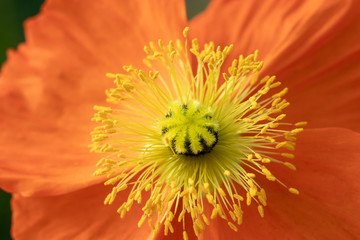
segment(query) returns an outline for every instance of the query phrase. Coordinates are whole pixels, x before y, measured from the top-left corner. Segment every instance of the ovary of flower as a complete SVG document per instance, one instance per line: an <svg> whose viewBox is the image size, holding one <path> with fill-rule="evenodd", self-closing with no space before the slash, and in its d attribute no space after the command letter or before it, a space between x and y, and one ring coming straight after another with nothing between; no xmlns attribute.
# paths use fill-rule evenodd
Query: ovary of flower
<svg viewBox="0 0 360 240"><path fill-rule="evenodd" d="M232 61L227 73L222 72L222 65L233 48L232 44L224 48L217 47L211 42L201 49L195 38L188 49L187 28L183 32L186 41L176 40L166 44L160 39L157 44L153 42L143 48L147 56L143 62L149 68L149 72L130 66L124 66L125 74L106 74L115 81L115 87L106 91L107 100L113 107L93 106L97 112L92 120L100 124L91 133L93 143L89 146L91 151L107 155L98 162L94 175L104 175L109 178L104 184L115 186L105 199L104 204L113 204L118 192L130 189L129 197L117 210L122 218L129 212L134 204L142 204L143 213L139 218L138 227L142 227L147 218L154 236L159 233L161 224L164 225L164 236L174 232L172 221L184 222L186 214L191 216L194 233L199 236L212 221L208 220L219 217L225 220L233 231L237 231L243 219L242 201L248 206L256 202L260 217L264 217L264 207L268 205L265 190L255 181L255 176L265 176L268 180L278 182L294 194L300 194L297 189L288 187L274 176L264 164L270 167L278 162L292 170L296 169L294 165L281 159L293 159L295 155L279 149L294 150L296 137L306 122L292 124L280 122L287 116L281 112L290 104L283 98L289 89L285 88L274 93L275 89L281 85L273 75L260 79L258 74L264 63L257 60L258 51L246 57L242 56ZM197 60L198 64L195 73L189 59L192 53ZM213 208L211 215L207 217L204 211L205 204ZM187 229L183 228L183 239L188 239ZM285 126L294 126L293 130L283 130ZM148 196L144 197L142 192L148 192Z"/></svg>

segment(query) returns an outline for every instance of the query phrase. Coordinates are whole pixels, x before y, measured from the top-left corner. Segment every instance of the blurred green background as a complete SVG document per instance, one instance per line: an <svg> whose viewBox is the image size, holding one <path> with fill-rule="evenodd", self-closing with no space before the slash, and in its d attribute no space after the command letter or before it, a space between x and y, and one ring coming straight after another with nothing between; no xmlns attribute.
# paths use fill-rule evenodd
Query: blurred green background
<svg viewBox="0 0 360 240"><path fill-rule="evenodd" d="M26 18L36 15L39 11L40 7L44 0L0 0L0 66L6 59L6 50L10 48L15 48L19 43L24 41L23 22ZM0 190L0 239L3 240L11 239L10 234L11 217L10 202L11 195ZM186 0L188 18L190 19L200 12L206 7L210 0Z"/></svg>

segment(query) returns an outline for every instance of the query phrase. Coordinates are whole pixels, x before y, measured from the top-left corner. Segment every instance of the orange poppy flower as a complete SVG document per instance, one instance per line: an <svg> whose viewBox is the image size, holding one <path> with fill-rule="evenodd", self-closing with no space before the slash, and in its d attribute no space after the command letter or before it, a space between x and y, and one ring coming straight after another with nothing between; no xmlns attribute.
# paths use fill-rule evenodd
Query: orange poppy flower
<svg viewBox="0 0 360 240"><path fill-rule="evenodd" d="M221 215L240 219L236 212L225 208L230 191L238 188L226 187L208 190L214 199L222 199L223 213L210 221L210 225L203 230L204 222L192 224L191 213L162 227L161 231L175 231L166 236L161 232L155 234L156 239L182 239L185 226L189 238L215 239L356 239L360 234L359 227L360 183L356 174L360 160L359 110L360 92L360 44L358 40L360 31L360 7L357 1L247 1L213 0L205 12L187 23L184 2L175 0L127 1L103 0L100 4L93 2L49 0L42 9L40 15L26 22L26 43L19 46L18 51L9 51L7 63L3 67L0 78L1 145L0 150L0 187L12 193L13 224L12 234L15 239L124 239L151 238L153 230L147 226L137 227L142 216L144 204L134 204L122 220L115 211L132 194L130 188L106 199L115 203L104 205L104 199L112 189L103 184L107 177L93 177L99 156L88 151L89 133L99 125L91 122L94 104L106 106L104 91L113 88L113 83L103 76L107 72L119 73L124 64L145 67L142 61L144 47L149 41L161 38L165 44L171 40L184 39L182 32L185 26L190 26L189 38L196 37L200 47L211 41L223 48L227 56L223 66L230 66L239 55L250 56L244 66L256 72L259 63L256 59L257 49L264 64L260 77L275 75L289 90L287 97L291 105L286 111L286 122L308 121L308 127L298 137L294 154L297 172L291 172L279 166L261 173L271 180L273 176L299 189L301 195L292 195L281 185L256 176L256 185L266 189L267 201L252 180L252 175L242 175L234 181L224 179L234 173L231 167L224 169L223 175L211 175L225 183L243 183L246 194L259 203L243 209L243 224L235 226L230 220L221 219ZM186 107L181 97L186 96L187 82L173 81L176 91L170 89L164 96L159 89L159 96L169 99L178 94L180 103L172 102L168 112L158 123L167 151L179 155L196 155L200 153L209 156L227 144L221 123L231 124L220 110L207 108L222 106L224 110L232 107L238 116L244 108L230 105L225 91L232 91L235 100L250 97L245 93L255 76L236 68L244 78L230 72L230 76L241 80L245 84L216 89L210 81L208 91L194 91L190 93L202 100L214 92L218 97L205 107L206 101L186 101ZM204 113L204 119L197 120L214 135L201 134L201 139L191 140L187 147L178 143L186 139L174 141L168 129L173 122L182 118L174 113L183 113L185 108ZM186 175L185 184L162 181L170 191L180 186L181 191L193 192L194 179ZM256 107L264 103L257 100L268 91L264 85L257 85L260 89L249 102L257 115ZM135 79L128 87L140 86L138 94L144 93L145 98L137 97L143 101L156 99ZM139 142L130 147L130 138L115 140L128 147L126 154L141 149ZM138 109L128 116L118 115L119 121L129 127L132 119L140 114ZM196 209L210 215L212 210L204 196L199 196L204 202ZM140 175L147 169L137 170L136 165L123 172L126 180L129 172ZM180 212L171 204L167 210L179 217L183 200L178 197ZM170 80L163 79L163 85L148 84L150 89L165 88ZM193 90L205 83L192 75ZM251 159L264 160L254 153L248 160L253 166L260 162ZM253 124L256 115L248 114L243 123ZM187 70L196 69L194 56L187 63ZM265 125L254 125L253 129L266 133ZM202 74L216 80L214 70ZM167 179L170 175L156 175L152 180ZM140 107L146 117L155 111ZM147 157L155 151L146 150L144 159L155 159ZM226 136L242 128L229 128ZM153 132L144 127L138 130L148 134ZM229 44L234 44L231 53L225 49ZM97 131L92 137L102 142ZM278 101L272 107L280 109L282 105ZM264 101L271 105L277 98ZM226 72L227 67L213 69ZM127 108L118 108L118 112L123 113ZM134 79L121 75L122 80ZM280 132L287 134L291 130L285 129ZM182 71L174 70L172 77ZM160 103L159 108L163 112L165 107ZM245 136L254 134L248 129ZM157 156L165 156L162 149ZM288 188L291 192L298 193L296 189ZM234 170L243 170L237 164ZM166 224L169 214L163 217ZM146 126L147 119L140 119ZM116 96L109 91L110 98ZM266 216L262 218L264 207ZM260 155L268 154L263 150ZM144 193L144 199L150 197ZM136 104L130 101L129 106Z"/></svg>

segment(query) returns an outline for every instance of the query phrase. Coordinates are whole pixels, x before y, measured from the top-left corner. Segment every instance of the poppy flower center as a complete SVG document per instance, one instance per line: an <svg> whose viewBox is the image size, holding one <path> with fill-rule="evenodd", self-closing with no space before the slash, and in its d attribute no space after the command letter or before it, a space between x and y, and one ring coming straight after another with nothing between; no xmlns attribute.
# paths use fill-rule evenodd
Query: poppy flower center
<svg viewBox="0 0 360 240"><path fill-rule="evenodd" d="M180 154L194 156L210 152L216 144L218 139L217 137L219 125L213 116L213 110L209 107L202 106L198 101L191 100L186 104L182 104L177 101L171 103L169 111L165 118L161 118L158 123L160 129L161 129L163 141L176 154Z"/></svg>
<svg viewBox="0 0 360 240"><path fill-rule="evenodd" d="M141 204L143 213L139 218L138 227L142 226L146 219L155 237L164 225L164 235L174 232L173 221L183 222L183 239L188 239L187 231L193 231L198 237L213 218L219 217L227 221L229 228L238 232L238 225L242 224L243 206L256 204L260 216L264 218L264 209L267 205L266 191L258 184L255 177L259 176L282 185L291 193L299 195L299 190L287 186L272 174L271 169L276 165L282 165L296 171L296 167L285 159L294 159L294 154L289 153L295 149L296 134L300 133L306 122L292 123L282 122L287 115L281 112L290 105L284 97L289 89L275 90L282 84L273 76L258 77L264 62L257 61L258 51L245 57L241 55L224 71L223 63L233 49L232 45L223 48L217 47L211 42L201 50L196 39L192 39L190 48L187 37L188 27L183 32L186 41L175 40L165 44L160 39L157 44L151 42L143 48L147 55L143 62L150 69L146 71L130 66L124 66L125 73L107 74L110 78L114 79L115 87L106 91L107 100L113 107L94 106L97 111L92 120L100 124L91 133L93 143L89 146L90 150L104 155L97 164L96 176L103 175L109 179L103 184L114 186L105 199L104 204L113 204L118 193L130 188L127 200L119 206L118 212L122 218L128 213L134 204ZM196 58L198 65L195 73L189 55L192 54ZM185 226L185 215L192 219L192 230ZM210 214L205 211L205 205L212 209Z"/></svg>

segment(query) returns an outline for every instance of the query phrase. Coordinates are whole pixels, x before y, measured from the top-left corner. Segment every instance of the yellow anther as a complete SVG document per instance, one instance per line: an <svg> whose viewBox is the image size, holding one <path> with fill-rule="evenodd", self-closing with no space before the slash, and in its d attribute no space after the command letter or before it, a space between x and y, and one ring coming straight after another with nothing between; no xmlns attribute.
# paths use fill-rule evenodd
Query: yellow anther
<svg viewBox="0 0 360 240"><path fill-rule="evenodd" d="M166 220L165 223L165 228L168 227L168 228L172 234L173 232L174 234L174 229L170 221L168 220Z"/></svg>
<svg viewBox="0 0 360 240"><path fill-rule="evenodd" d="M198 229L204 230L205 229L205 225L204 224L200 218L198 218L195 220L195 224L200 228Z"/></svg>
<svg viewBox="0 0 360 240"><path fill-rule="evenodd" d="M162 39L159 39L158 42L158 44L161 49L165 49Z"/></svg>
<svg viewBox="0 0 360 240"><path fill-rule="evenodd" d="M194 184L194 180L191 178L188 179L188 184L191 186L195 185Z"/></svg>
<svg viewBox="0 0 360 240"><path fill-rule="evenodd" d="M289 135L285 135L285 138L290 141L296 141L296 137Z"/></svg>
<svg viewBox="0 0 360 240"><path fill-rule="evenodd" d="M149 191L152 187L152 183L151 185L150 183L146 185L145 190L145 191Z"/></svg>
<svg viewBox="0 0 360 240"><path fill-rule="evenodd" d="M259 82L263 84L267 82L270 78L270 76L266 76Z"/></svg>
<svg viewBox="0 0 360 240"><path fill-rule="evenodd" d="M295 195L299 195L299 191L297 189L293 188L289 188L289 192L295 194Z"/></svg>
<svg viewBox="0 0 360 240"><path fill-rule="evenodd" d="M259 63L256 69L254 70L256 71L260 71L262 69L264 62L259 62Z"/></svg>
<svg viewBox="0 0 360 240"><path fill-rule="evenodd" d="M147 55L151 55L152 53L152 51L146 46L144 46L144 50Z"/></svg>
<svg viewBox="0 0 360 240"><path fill-rule="evenodd" d="M225 47L224 52L225 55L229 55L232 51L234 46L235 45L231 44L227 47Z"/></svg>
<svg viewBox="0 0 360 240"><path fill-rule="evenodd" d="M190 211L191 217L193 220L196 216L196 214L194 208L191 208Z"/></svg>
<svg viewBox="0 0 360 240"><path fill-rule="evenodd" d="M284 147L289 143L285 141L286 142L281 142L276 145L275 148L278 149Z"/></svg>
<svg viewBox="0 0 360 240"><path fill-rule="evenodd" d="M201 234L201 230L199 228L195 223L194 221L193 226L193 228L194 232L197 237Z"/></svg>
<svg viewBox="0 0 360 240"><path fill-rule="evenodd" d="M226 195L224 191L220 186L217 190L222 197L225 197Z"/></svg>
<svg viewBox="0 0 360 240"><path fill-rule="evenodd" d="M291 159L294 159L295 155L294 157L294 154L286 153L282 153L281 156Z"/></svg>
<svg viewBox="0 0 360 240"><path fill-rule="evenodd" d="M264 211L263 206L259 205L258 206L258 211L261 217L263 218L264 216Z"/></svg>
<svg viewBox="0 0 360 240"><path fill-rule="evenodd" d="M117 163L117 161L110 159L105 159L105 162L110 165L118 164Z"/></svg>
<svg viewBox="0 0 360 240"><path fill-rule="evenodd" d="M262 171L265 175L269 176L272 175L270 171L264 166L262 166Z"/></svg>
<svg viewBox="0 0 360 240"><path fill-rule="evenodd" d="M238 205L234 203L233 206L234 212L237 216L240 212L241 214L241 210Z"/></svg>
<svg viewBox="0 0 360 240"><path fill-rule="evenodd" d="M183 197L189 193L189 191L190 190L186 189L182 191L180 195L180 197Z"/></svg>
<svg viewBox="0 0 360 240"><path fill-rule="evenodd" d="M251 106L248 108L252 110L259 108L259 106L256 101L252 101L254 102L251 102Z"/></svg>
<svg viewBox="0 0 360 240"><path fill-rule="evenodd" d="M253 173L247 173L246 176L250 178L255 178L256 175Z"/></svg>
<svg viewBox="0 0 360 240"><path fill-rule="evenodd" d="M251 85L254 85L258 80L259 75L257 75L253 76L253 78L251 80Z"/></svg>
<svg viewBox="0 0 360 240"><path fill-rule="evenodd" d="M209 218L213 219L217 217L216 216L218 215L218 209L216 208L215 207L212 211L211 217Z"/></svg>
<svg viewBox="0 0 360 240"><path fill-rule="evenodd" d="M203 221L204 221L206 225L210 225L210 221L208 219L205 214L202 214Z"/></svg>
<svg viewBox="0 0 360 240"><path fill-rule="evenodd" d="M110 168L99 168L101 169L97 169L93 174L94 176L98 176L106 174L108 171L109 173Z"/></svg>
<svg viewBox="0 0 360 240"><path fill-rule="evenodd" d="M169 227L169 226L165 220L164 227L164 235L167 236L168 235Z"/></svg>
<svg viewBox="0 0 360 240"><path fill-rule="evenodd" d="M134 199L135 200L136 200L138 204L140 204L142 199L141 191L136 191L136 193Z"/></svg>
<svg viewBox="0 0 360 240"><path fill-rule="evenodd" d="M260 117L259 116L258 121L270 120L268 119L270 119L269 115L264 115Z"/></svg>
<svg viewBox="0 0 360 240"><path fill-rule="evenodd" d="M248 191L246 196L247 196L246 202L248 206L251 204L251 199L252 201L250 193Z"/></svg>
<svg viewBox="0 0 360 240"><path fill-rule="evenodd" d="M253 187L254 186L254 182L250 179L249 180L248 178L247 183L250 187Z"/></svg>
<svg viewBox="0 0 360 240"><path fill-rule="evenodd" d="M251 197L255 197L257 193L257 187L256 186L252 186L251 188L250 186L249 192Z"/></svg>
<svg viewBox="0 0 360 240"><path fill-rule="evenodd" d="M278 116L275 118L275 121L279 121L286 117L286 114L282 114Z"/></svg>
<svg viewBox="0 0 360 240"><path fill-rule="evenodd" d="M260 154L256 153L255 152L255 157L260 160L262 159L262 156Z"/></svg>
<svg viewBox="0 0 360 240"><path fill-rule="evenodd" d="M124 184L123 184L117 187L118 192L119 191L122 191L126 189L128 186L126 183Z"/></svg>
<svg viewBox="0 0 360 240"><path fill-rule="evenodd" d="M215 204L213 195L209 194L206 194L206 197L209 203L213 205Z"/></svg>
<svg viewBox="0 0 360 240"><path fill-rule="evenodd" d="M301 132L305 129L301 128L297 128L292 130L291 131L292 134L296 134Z"/></svg>
<svg viewBox="0 0 360 240"><path fill-rule="evenodd" d="M198 216L199 215L203 213L203 208L199 202L196 207L197 211Z"/></svg>
<svg viewBox="0 0 360 240"><path fill-rule="evenodd" d="M129 212L133 204L134 200L132 199L130 199L126 202L125 207L127 212Z"/></svg>
<svg viewBox="0 0 360 240"><path fill-rule="evenodd" d="M104 131L107 133L112 134L117 132L116 129L108 129Z"/></svg>
<svg viewBox="0 0 360 240"><path fill-rule="evenodd" d="M151 41L150 40L149 45L151 49L151 50L156 51L157 51L156 44L155 46L154 42ZM129 69L133 69L132 66L125 66L124 65L124 69L127 71L129 71ZM126 67L126 70L125 68Z"/></svg>
<svg viewBox="0 0 360 240"><path fill-rule="evenodd" d="M109 78L115 78L116 76L116 74L112 73L106 73L105 76ZM96 108L95 110L97 110Z"/></svg>
<svg viewBox="0 0 360 240"><path fill-rule="evenodd" d="M272 84L268 87L272 88L275 88L281 85L281 82L277 82Z"/></svg>
<svg viewBox="0 0 360 240"><path fill-rule="evenodd" d="M292 164L288 162L286 162L282 163L290 169L295 171L296 169L296 167Z"/></svg>
<svg viewBox="0 0 360 240"><path fill-rule="evenodd" d="M259 94L264 95L268 93L270 89L269 87L266 87L258 91Z"/></svg>
<svg viewBox="0 0 360 240"><path fill-rule="evenodd" d="M138 227L140 228L143 224L146 219L146 215L142 215L142 216L138 223Z"/></svg>
<svg viewBox="0 0 360 240"><path fill-rule="evenodd" d="M197 191L194 187L190 187L189 190L189 191L192 195L193 199L196 200L197 198L197 194L198 196Z"/></svg>
<svg viewBox="0 0 360 240"><path fill-rule="evenodd" d="M272 175L267 175L266 178L270 181L276 181L276 178Z"/></svg>
<svg viewBox="0 0 360 240"><path fill-rule="evenodd" d="M117 182L123 178L123 175L119 175L117 176L112 178L108 180L103 184L105 185L113 185L117 183Z"/></svg>
<svg viewBox="0 0 360 240"><path fill-rule="evenodd" d="M263 108L257 112L257 116L258 114L259 116L265 113L266 109L267 108ZM262 117L260 117L259 120L259 122L261 118L262 120Z"/></svg>
<svg viewBox="0 0 360 240"><path fill-rule="evenodd" d="M294 124L296 125L294 126L299 127L307 125L307 122L305 121L301 122L298 122Z"/></svg>
<svg viewBox="0 0 360 240"><path fill-rule="evenodd" d="M242 119L243 122L248 123L253 123L254 121L254 120L249 118L246 118Z"/></svg>
<svg viewBox="0 0 360 240"><path fill-rule="evenodd" d="M265 193L263 189L261 189L260 192L257 192L258 198L258 199L263 206L266 206L267 204L266 194Z"/></svg>
<svg viewBox="0 0 360 240"><path fill-rule="evenodd" d="M186 231L183 231L183 240L188 240L189 239Z"/></svg>
<svg viewBox="0 0 360 240"><path fill-rule="evenodd" d="M224 175L225 175L229 177L231 175L230 171L226 170L224 171Z"/></svg>
<svg viewBox="0 0 360 240"><path fill-rule="evenodd" d="M245 199L243 197L237 194L233 194L233 197L238 200L242 201Z"/></svg>
<svg viewBox="0 0 360 240"><path fill-rule="evenodd" d="M263 134L268 130L269 126L270 125L266 125L261 129L260 134Z"/></svg>
<svg viewBox="0 0 360 240"><path fill-rule="evenodd" d="M270 123L269 126L271 128L277 128L279 125L279 123Z"/></svg>
<svg viewBox="0 0 360 240"><path fill-rule="evenodd" d="M278 93L273 95L272 98L275 98L282 97L288 92L288 88L284 88L281 92Z"/></svg>
<svg viewBox="0 0 360 240"><path fill-rule="evenodd" d="M268 87L275 81L276 77L277 76L271 76L266 82L266 86Z"/></svg>
<svg viewBox="0 0 360 240"><path fill-rule="evenodd" d="M98 167L104 163L105 159L103 158L101 159L97 162L96 167Z"/></svg>
<svg viewBox="0 0 360 240"><path fill-rule="evenodd" d="M108 135L104 134L97 134L99 135L95 135L92 139L93 142L99 142L103 141L108 138Z"/></svg>
<svg viewBox="0 0 360 240"><path fill-rule="evenodd" d="M288 143L284 145L285 148L291 151L294 151L295 149L294 143L293 145L292 142L286 142Z"/></svg>
<svg viewBox="0 0 360 240"><path fill-rule="evenodd" d="M120 213L120 218L123 219L124 218L127 211L125 208L123 208Z"/></svg>
<svg viewBox="0 0 360 240"><path fill-rule="evenodd" d="M201 185L199 185L199 189L206 194L208 193L208 189Z"/></svg>
<svg viewBox="0 0 360 240"><path fill-rule="evenodd" d="M197 51L199 48L198 40L195 38L192 40L192 49Z"/></svg>
<svg viewBox="0 0 360 240"><path fill-rule="evenodd" d="M229 227L236 232L238 231L238 229L232 222L228 222Z"/></svg>
<svg viewBox="0 0 360 240"><path fill-rule="evenodd" d="M262 161L262 163L269 163L272 161L268 158L264 158L260 161Z"/></svg>
<svg viewBox="0 0 360 240"><path fill-rule="evenodd" d="M153 230L155 230L155 226L152 219L150 218L148 221L148 223L149 227Z"/></svg>
<svg viewBox="0 0 360 240"><path fill-rule="evenodd" d="M181 222L186 212L186 211L184 208L179 215L178 218L178 222Z"/></svg>
<svg viewBox="0 0 360 240"><path fill-rule="evenodd" d="M249 154L248 156L247 154L247 160L250 161L252 160L253 156L253 154Z"/></svg>
<svg viewBox="0 0 360 240"><path fill-rule="evenodd" d="M230 216L234 222L235 221L237 220L235 213L231 211L229 211Z"/></svg>
<svg viewBox="0 0 360 240"><path fill-rule="evenodd" d="M288 102L281 104L276 107L280 110L282 110L289 106L291 104Z"/></svg>

